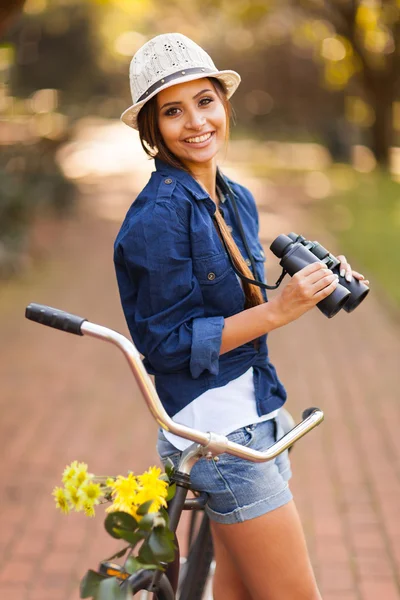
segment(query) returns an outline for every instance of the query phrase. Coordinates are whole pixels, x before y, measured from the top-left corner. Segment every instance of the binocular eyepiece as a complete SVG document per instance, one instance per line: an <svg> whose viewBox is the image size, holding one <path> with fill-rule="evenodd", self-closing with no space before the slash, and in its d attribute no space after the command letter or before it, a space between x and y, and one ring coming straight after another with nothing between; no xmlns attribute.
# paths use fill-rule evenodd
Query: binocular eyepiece
<svg viewBox="0 0 400 600"><path fill-rule="evenodd" d="M331 271L339 276L339 282L336 288L332 293L317 304L322 313L329 318L335 316L342 307L347 312L351 312L362 302L369 292L369 288L360 281L353 278L351 282L347 282L345 278L340 276L340 261L321 245L317 241L312 242L299 235L292 232L287 235L279 235L272 243L270 247L271 251L280 259L280 264L285 271L291 276L301 269L314 262L323 262Z"/></svg>

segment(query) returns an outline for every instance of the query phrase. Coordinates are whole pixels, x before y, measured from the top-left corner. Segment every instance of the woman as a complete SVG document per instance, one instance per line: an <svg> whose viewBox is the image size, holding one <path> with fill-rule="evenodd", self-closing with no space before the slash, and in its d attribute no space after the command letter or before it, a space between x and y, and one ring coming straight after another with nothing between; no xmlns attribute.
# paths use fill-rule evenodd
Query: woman
<svg viewBox="0 0 400 600"><path fill-rule="evenodd" d="M267 448L282 434L277 415L287 396L268 357L266 334L300 317L336 289L337 277L320 262L308 266L294 276L271 301L266 302L265 291L239 278L229 261L226 249L230 252L237 271L246 278L263 280L265 256L258 238L258 217L254 199L248 190L225 177L217 168L216 158L229 136L229 99L241 81L235 71L218 71L210 57L197 45L181 34L164 34L151 40L136 52L131 64L130 76L133 105L121 115L124 122L138 130L143 147L150 156L155 156L156 171L130 208L115 242L115 264L123 309L134 342L144 357L144 365L155 377L156 389L169 415L178 422L202 430L227 435L230 440L261 450ZM192 486L209 494L208 513L210 517L217 565L214 581L214 600L315 600L320 598L310 563L299 518L288 485L290 469L287 452L273 461L258 465L223 454L218 462L201 459L191 471ZM158 447L161 458L177 461L190 442L160 431ZM353 273L343 257L342 266L350 279ZM233 208L236 201L240 221Z"/></svg>

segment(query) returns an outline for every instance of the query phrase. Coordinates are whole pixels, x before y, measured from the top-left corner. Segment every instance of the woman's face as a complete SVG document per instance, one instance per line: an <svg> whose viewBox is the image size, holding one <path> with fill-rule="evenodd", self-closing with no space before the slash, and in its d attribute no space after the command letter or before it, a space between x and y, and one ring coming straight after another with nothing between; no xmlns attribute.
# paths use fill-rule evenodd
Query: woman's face
<svg viewBox="0 0 400 600"><path fill-rule="evenodd" d="M225 142L226 124L226 115L225 108L209 79L204 78L189 82L175 85L162 91L157 95L158 121L160 132L167 147L185 166L204 165L211 162Z"/></svg>

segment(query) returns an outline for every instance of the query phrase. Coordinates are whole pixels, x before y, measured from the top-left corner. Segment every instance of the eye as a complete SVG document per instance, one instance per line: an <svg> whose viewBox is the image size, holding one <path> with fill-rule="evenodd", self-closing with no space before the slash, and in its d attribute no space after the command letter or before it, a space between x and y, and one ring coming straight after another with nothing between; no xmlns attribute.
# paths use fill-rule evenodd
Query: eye
<svg viewBox="0 0 400 600"><path fill-rule="evenodd" d="M214 98L210 97L205 97L201 99L199 103L200 106L205 106L213 102L214 100Z"/></svg>
<svg viewBox="0 0 400 600"><path fill-rule="evenodd" d="M175 116L179 113L179 109L176 107L172 107L168 109L164 112L165 116Z"/></svg>

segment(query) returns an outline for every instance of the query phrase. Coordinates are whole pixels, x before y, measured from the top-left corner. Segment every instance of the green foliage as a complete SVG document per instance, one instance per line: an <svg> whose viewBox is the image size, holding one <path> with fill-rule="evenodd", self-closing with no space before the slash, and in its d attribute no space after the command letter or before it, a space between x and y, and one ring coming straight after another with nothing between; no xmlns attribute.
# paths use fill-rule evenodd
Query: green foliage
<svg viewBox="0 0 400 600"><path fill-rule="evenodd" d="M364 274L366 278L372 279L372 289L375 280L400 308L400 282L398 276L400 269L400 254L399 250L400 230L400 185L391 179L389 175L383 172L377 171L369 174L358 175L354 181L354 185L346 191L335 194L320 205L318 211L325 224L334 234L338 241L338 246L347 257L354 268Z"/></svg>
<svg viewBox="0 0 400 600"><path fill-rule="evenodd" d="M126 579L141 570L165 570L165 564L174 560L175 552L175 535L169 528L169 519L166 509L162 508L157 512L149 512L154 501L147 501L139 506L136 512L137 518L123 511L110 512L107 516L104 523L106 531L114 538L126 541L130 544L100 564L100 572L89 570L83 578L80 585L80 598L94 598L94 600L125 600L127 592L123 585ZM110 562L110 560L123 557L127 556L122 565ZM168 490L168 497L172 498L176 489L173 483ZM165 474L159 477L170 485L170 478Z"/></svg>
<svg viewBox="0 0 400 600"><path fill-rule="evenodd" d="M86 598L95 597L98 591L100 584L106 577L92 570L88 570L81 582L80 587L80 598Z"/></svg>

